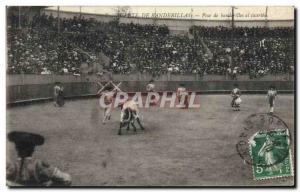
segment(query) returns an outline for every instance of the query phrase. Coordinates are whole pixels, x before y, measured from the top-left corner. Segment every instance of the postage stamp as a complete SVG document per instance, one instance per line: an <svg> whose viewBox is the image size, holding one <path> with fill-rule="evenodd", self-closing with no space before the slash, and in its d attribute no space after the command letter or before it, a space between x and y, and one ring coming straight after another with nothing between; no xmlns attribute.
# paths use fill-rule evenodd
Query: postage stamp
<svg viewBox="0 0 300 192"><path fill-rule="evenodd" d="M270 132L272 133L277 130L287 130L288 133L290 133L289 129L289 128L285 122L279 117L273 114L265 113L255 113L257 114L252 114L245 119L243 125L242 123L242 128L238 141L236 145L236 149L240 157L241 157L245 164L247 164L251 165L254 163L252 160L251 154L248 152L250 151L249 144L249 140L254 137L257 133ZM286 136L290 143L292 139L290 134ZM285 156L289 155L286 152ZM290 145L287 146L290 147Z"/></svg>
<svg viewBox="0 0 300 192"><path fill-rule="evenodd" d="M244 121L242 131L239 135L239 140L236 146L238 154L246 165L250 165L252 170L253 178L255 180L260 180L284 177L293 176L293 168L291 148L291 139L290 131L286 123L279 117L273 114L265 113L258 113L248 116Z"/></svg>
<svg viewBox="0 0 300 192"><path fill-rule="evenodd" d="M290 143L289 136L289 132L286 128L285 130L280 130L264 131L258 132L249 139L249 143L250 155L252 159L252 166L253 176L255 180L259 180L275 178L282 177L293 176L293 169L292 165L291 152L289 147Z"/></svg>

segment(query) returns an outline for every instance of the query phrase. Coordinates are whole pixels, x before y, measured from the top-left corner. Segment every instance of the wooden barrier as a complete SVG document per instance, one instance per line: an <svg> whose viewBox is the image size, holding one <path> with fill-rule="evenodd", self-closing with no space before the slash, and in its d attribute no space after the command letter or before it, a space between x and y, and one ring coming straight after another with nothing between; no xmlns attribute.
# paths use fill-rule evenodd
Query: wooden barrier
<svg viewBox="0 0 300 192"><path fill-rule="evenodd" d="M294 81L226 81L156 81L156 90L159 91L176 91L176 90L180 83L184 83L188 90L198 92L199 94L212 93L226 93L230 91L233 87L233 83L238 83L241 90L244 90L250 93L265 93L270 85L274 85L279 90L288 93L293 93L294 87ZM50 100L53 96L53 86L52 82L51 84L35 84L13 85L7 86L7 104L19 103L21 102L43 100ZM69 82L67 83L63 83L65 90L65 96L68 98L92 96L96 96L96 94L99 89L100 88L96 82ZM120 87L122 91L130 92L134 92L138 91L145 92L148 81L123 81Z"/></svg>

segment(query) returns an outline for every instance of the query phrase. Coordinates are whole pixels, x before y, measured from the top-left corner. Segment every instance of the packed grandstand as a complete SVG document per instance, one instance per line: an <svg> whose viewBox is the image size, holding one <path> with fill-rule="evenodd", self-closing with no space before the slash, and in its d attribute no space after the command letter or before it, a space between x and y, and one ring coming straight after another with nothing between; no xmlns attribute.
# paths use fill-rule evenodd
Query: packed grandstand
<svg viewBox="0 0 300 192"><path fill-rule="evenodd" d="M82 64L90 66L99 62L99 53L108 58L108 62L102 65L105 70L118 74L128 74L136 72L147 73L157 76L168 73L179 74L197 74L202 75L211 74L224 75L234 71L239 74L247 74L252 78L268 74L281 74L292 73L294 69L294 28L288 27L266 28L250 27L236 27L232 28L222 27L215 27L193 26L189 29L189 35L178 35L170 34L168 27L164 25L149 25L129 23L120 23L117 19L109 22L103 22L92 19L87 19L83 17L63 18L59 20L51 15L40 14L33 17L31 21L22 21L23 27L18 27L18 17L10 17L7 36L8 58L7 74L82 74Z"/></svg>

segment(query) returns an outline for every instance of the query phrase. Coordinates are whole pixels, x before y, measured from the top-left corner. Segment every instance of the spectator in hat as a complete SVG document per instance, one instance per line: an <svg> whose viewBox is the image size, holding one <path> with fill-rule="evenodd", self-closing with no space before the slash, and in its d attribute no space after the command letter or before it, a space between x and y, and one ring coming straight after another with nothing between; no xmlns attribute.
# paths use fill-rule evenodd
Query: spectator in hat
<svg viewBox="0 0 300 192"><path fill-rule="evenodd" d="M37 134L25 132L13 131L8 134L8 141L15 143L15 148L17 152L18 157L16 161L12 163L8 163L6 171L7 182L8 186L69 186L71 183L71 176L56 167L49 164L42 160L38 159L32 157L35 147L43 145L45 140L43 136Z"/></svg>

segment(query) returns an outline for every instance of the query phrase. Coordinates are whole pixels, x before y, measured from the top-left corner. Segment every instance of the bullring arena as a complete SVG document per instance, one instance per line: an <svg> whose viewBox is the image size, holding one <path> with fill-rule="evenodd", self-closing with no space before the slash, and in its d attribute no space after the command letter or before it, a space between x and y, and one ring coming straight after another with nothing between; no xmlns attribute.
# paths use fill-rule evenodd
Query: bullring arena
<svg viewBox="0 0 300 192"><path fill-rule="evenodd" d="M200 102L200 108L191 109L162 108L154 106L140 110L142 122L146 131L138 129L136 133L123 129L121 136L117 135L120 118L120 108L112 110L112 119L103 126L102 121L103 109L100 108L97 96L92 94L84 94L88 97L76 97L81 94L78 90L85 90L79 87L83 84L87 90L96 93L97 82L90 82L86 83L64 83L67 99L65 104L62 108L55 107L50 99L40 103L33 99L30 103L13 105L7 109L7 131L15 130L32 132L44 135L46 139L46 145L37 148L35 157L45 159L50 163L54 164L72 175L73 180L72 185L78 186L208 186L220 185L225 186L240 186L257 185L261 186L276 185L293 185L292 177L272 180L254 181L251 170L251 166L244 163L237 152L236 147L245 119L252 114L268 112L265 90L245 91L242 96L243 103L240 111L233 111L230 105L231 98L228 91L218 90L212 92L198 91L197 98ZM276 102L275 114L285 121L292 132L294 131L294 97L289 90L282 90ZM38 86L51 86L47 84L30 85L24 86L15 85L10 87L10 94L26 97L26 92L31 93L28 89L36 90ZM119 88L132 91L147 83L142 81L123 82ZM239 81L242 90L248 85L260 83L267 87L268 81ZM158 88L169 85L170 92L179 82L168 82L156 82ZM8 158L16 157L14 146L8 141ZM287 81L278 81L277 87L283 86L292 88L293 82L289 86ZM219 82L204 81L203 83L215 89ZM230 87L235 82L229 81L222 81L223 87ZM201 83L193 82L198 86L200 91ZM10 83L19 81L11 78ZM41 91L34 94L46 94Z"/></svg>
<svg viewBox="0 0 300 192"><path fill-rule="evenodd" d="M7 185L42 186L56 186L57 181L66 186L116 187L131 186L145 187L208 186L251 187L272 186L295 186L293 167L295 162L295 68L295 8L291 6L281 7L264 6L248 7L233 6L221 7L139 7L133 6L87 7L82 6L72 7L27 7L7 6L7 66L6 70L7 110L7 157ZM186 88L187 92L196 94L195 102L201 106L197 108L182 108L160 107L154 104L147 108L139 107L139 115L144 131L137 126L137 131L122 129L122 135L118 135L121 119L126 113L118 107L112 110L110 119L104 124L103 119L104 110L99 104L99 98L105 85L110 82L118 87L119 91L132 95L137 92L142 92L144 102L146 92L175 93ZM184 18L163 18L160 14L186 11ZM153 11L154 17L133 16L135 12L142 16L143 10ZM59 169L48 169L47 163L36 163L44 161ZM147 90L147 84L153 82L153 90ZM246 147L246 151L242 151L241 136ZM128 116L136 113L130 109L126 112ZM238 88L231 92L236 86L242 91L240 100ZM260 117L255 121L248 121L252 117ZM206 18L214 12L217 17ZM250 162L245 160L247 154L251 158ZM240 109L237 100L242 101ZM245 15L255 15L253 19ZM41 145L36 147L31 159L34 146ZM96 10L93 14L88 9ZM17 131L10 137L12 131ZM19 132L29 132L37 135Z"/></svg>

